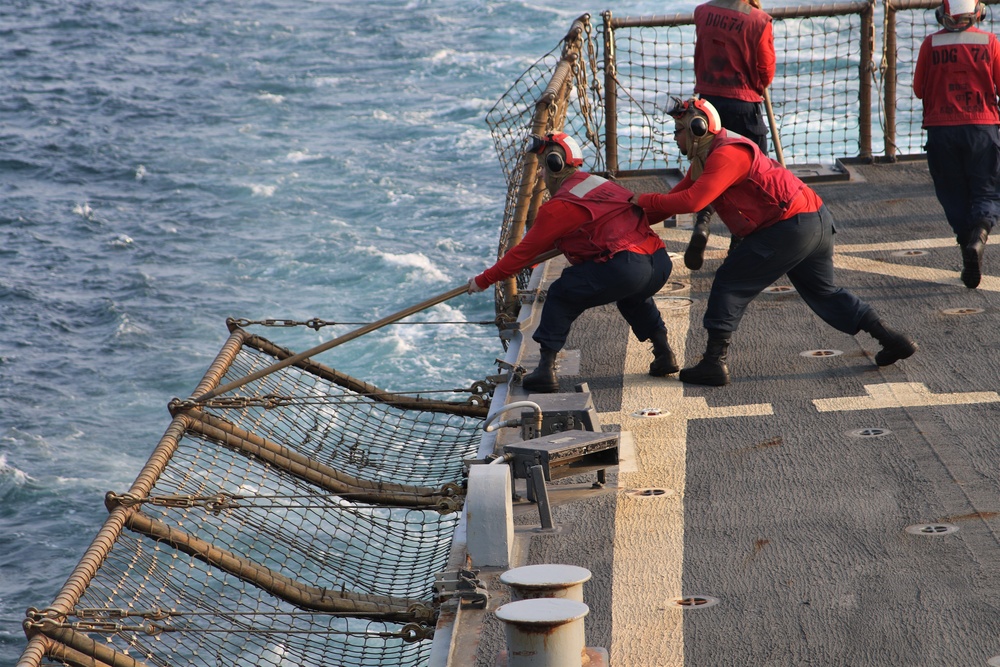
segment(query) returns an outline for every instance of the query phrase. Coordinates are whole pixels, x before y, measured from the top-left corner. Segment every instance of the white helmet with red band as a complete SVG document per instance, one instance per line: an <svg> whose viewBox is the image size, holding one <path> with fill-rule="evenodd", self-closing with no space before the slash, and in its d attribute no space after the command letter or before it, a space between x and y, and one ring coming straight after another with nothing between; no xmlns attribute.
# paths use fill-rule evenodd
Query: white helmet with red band
<svg viewBox="0 0 1000 667"><path fill-rule="evenodd" d="M980 0L943 0L943 5L936 10L935 14L939 23L949 31L963 31L982 19L983 9Z"/></svg>
<svg viewBox="0 0 1000 667"><path fill-rule="evenodd" d="M668 112L676 121L680 121L686 117L690 117L686 125L695 137L701 137L707 134L716 135L722 128L721 119L715 107L706 100L696 97L683 101L679 98L673 97L674 106Z"/></svg>
<svg viewBox="0 0 1000 667"><path fill-rule="evenodd" d="M545 164L550 171L558 172L567 166L577 168L583 166L583 155L579 144L570 136L562 132L546 134L544 138L533 134L528 151L532 153L543 154L553 145L560 147L565 155L561 156L554 152L546 156Z"/></svg>

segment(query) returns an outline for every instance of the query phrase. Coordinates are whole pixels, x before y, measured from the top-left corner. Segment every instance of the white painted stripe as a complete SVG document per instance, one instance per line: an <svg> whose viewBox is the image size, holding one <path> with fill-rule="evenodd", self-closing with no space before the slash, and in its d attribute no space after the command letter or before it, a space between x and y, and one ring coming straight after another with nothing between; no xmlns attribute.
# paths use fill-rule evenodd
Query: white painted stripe
<svg viewBox="0 0 1000 667"><path fill-rule="evenodd" d="M683 667L684 659L682 608L667 605L668 601L686 594L681 588L684 545L684 498L688 420L773 414L769 404L710 407L703 397L684 397L684 386L675 377L655 378L647 374L651 356L648 343L640 343L631 335L626 354L621 412L601 416L602 423L620 422L622 432L630 433L631 447L618 471L619 497L616 505L612 589L612 616L611 665L655 665L659 667ZM691 325L690 312L661 308L672 348L680 361L686 360L685 342ZM661 496L637 498L624 492L641 488L661 488L669 492ZM646 408L659 408L670 412L666 417L636 417L632 414Z"/></svg>
<svg viewBox="0 0 1000 667"><path fill-rule="evenodd" d="M1000 395L996 392L974 392L934 394L922 383L890 383L875 385L864 385L868 395L827 399L817 399L813 402L819 412L870 410L906 407L927 407L932 406L995 403L1000 402Z"/></svg>

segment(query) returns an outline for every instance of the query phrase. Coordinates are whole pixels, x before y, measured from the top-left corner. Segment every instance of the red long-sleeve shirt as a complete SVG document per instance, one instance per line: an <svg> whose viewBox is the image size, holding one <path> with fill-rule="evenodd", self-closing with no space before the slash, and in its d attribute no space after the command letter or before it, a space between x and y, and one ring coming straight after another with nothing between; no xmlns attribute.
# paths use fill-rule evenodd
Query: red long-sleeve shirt
<svg viewBox="0 0 1000 667"><path fill-rule="evenodd" d="M711 151L702 174L693 182L687 174L669 193L663 194L648 193L639 196L638 203L646 212L651 223L659 222L674 215L699 211L707 207L730 187L745 180L749 174L751 166L751 152L739 145L725 145ZM788 219L800 213L817 211L823 203L813 190L806 186L790 205L782 219Z"/></svg>
<svg viewBox="0 0 1000 667"><path fill-rule="evenodd" d="M540 207L532 226L519 243L505 254L498 262L475 278L477 285L484 289L494 283L514 275L524 268L530 265L537 256L554 248L556 241L574 231L589 220L589 213L585 208L565 201L551 199ZM624 250L641 254L652 254L664 245L658 236L652 235L641 243L629 247Z"/></svg>

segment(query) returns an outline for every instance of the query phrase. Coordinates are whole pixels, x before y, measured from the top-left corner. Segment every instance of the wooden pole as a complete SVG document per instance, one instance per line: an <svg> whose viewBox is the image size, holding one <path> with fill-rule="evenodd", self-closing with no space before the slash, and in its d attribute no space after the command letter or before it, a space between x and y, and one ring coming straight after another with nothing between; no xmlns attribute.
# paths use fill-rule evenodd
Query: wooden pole
<svg viewBox="0 0 1000 667"><path fill-rule="evenodd" d="M200 403L238 388L272 373L380 328L467 292L467 284L463 284L405 309L305 351L282 360L249 375L191 399L193 402ZM560 254L559 250L553 249L535 258L531 264L538 264Z"/></svg>
<svg viewBox="0 0 1000 667"><path fill-rule="evenodd" d="M782 144L777 129L776 122L770 97L769 89L765 88L763 92L763 98L770 127L771 135L774 146L777 159L783 168L786 166L783 154Z"/></svg>

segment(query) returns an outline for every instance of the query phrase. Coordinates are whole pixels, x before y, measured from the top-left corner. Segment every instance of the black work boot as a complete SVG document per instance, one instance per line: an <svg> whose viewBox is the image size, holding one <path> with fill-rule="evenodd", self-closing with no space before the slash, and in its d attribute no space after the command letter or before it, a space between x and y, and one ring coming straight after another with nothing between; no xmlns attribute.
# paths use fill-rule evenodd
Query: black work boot
<svg viewBox="0 0 1000 667"><path fill-rule="evenodd" d="M699 363L694 366L680 371L679 378L682 382L694 384L713 386L723 386L729 384L729 374L726 362L731 332L709 331L709 335L705 354Z"/></svg>
<svg viewBox="0 0 1000 667"><path fill-rule="evenodd" d="M558 352L545 348L540 348L540 361L535 370L523 377L522 386L525 391L536 393L551 393L558 392L559 388L558 379L555 370L555 363Z"/></svg>
<svg viewBox="0 0 1000 667"><path fill-rule="evenodd" d="M863 323L861 328L868 333L882 345L882 349L875 354L875 361L878 366L888 366L900 360L910 357L918 348L917 344L906 335L885 326L883 322L875 316L871 322Z"/></svg>
<svg viewBox="0 0 1000 667"><path fill-rule="evenodd" d="M988 238L989 230L987 226L981 225L974 229L962 248L963 268L961 275L962 282L970 289L975 288L980 284L982 272L982 265L985 246Z"/></svg>
<svg viewBox="0 0 1000 667"><path fill-rule="evenodd" d="M679 366L676 360L675 356L668 343L666 330L659 330L652 335L650 339L653 346L654 359L651 363L649 369L649 376L660 377L675 373L679 370Z"/></svg>
<svg viewBox="0 0 1000 667"><path fill-rule="evenodd" d="M711 209L706 209L698 212L689 244L684 254L684 264L690 270L699 270L703 264L704 251L710 234L709 229L709 224L712 214Z"/></svg>

